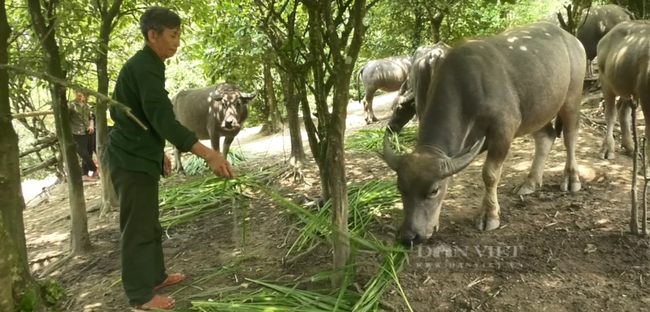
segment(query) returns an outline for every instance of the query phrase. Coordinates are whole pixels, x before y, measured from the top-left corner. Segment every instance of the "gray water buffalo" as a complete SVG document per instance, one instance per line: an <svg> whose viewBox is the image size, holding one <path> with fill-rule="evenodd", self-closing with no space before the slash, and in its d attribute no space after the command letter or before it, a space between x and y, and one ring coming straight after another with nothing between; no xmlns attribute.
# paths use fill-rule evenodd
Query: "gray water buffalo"
<svg viewBox="0 0 650 312"><path fill-rule="evenodd" d="M632 109L629 100L639 100L646 120L650 117L650 21L639 20L623 22L617 25L601 39L597 47L599 75L604 99L605 116L607 127L607 132L602 145L603 158L613 159L615 148L613 131L616 120L616 110L615 99L617 95L621 98L618 107L622 137L622 146L628 155L633 155L634 148L630 125ZM646 126L645 131L646 138L650 138L650 127ZM646 153L650 156L650 143L646 147Z"/></svg>
<svg viewBox="0 0 650 312"><path fill-rule="evenodd" d="M497 193L502 167L514 138L532 133L535 140L535 153L531 169L526 179L513 190L518 194L530 194L541 186L545 163L556 137L563 133L566 152L566 161L561 190L574 192L582 189L575 153L579 127L580 109L586 58L584 49L578 39L552 23L540 22L519 27L497 35L475 40L469 40L453 48L440 65L428 89L415 89L417 96L426 91L426 109L420 118L417 143L412 154L397 155L390 147L388 130L384 138L383 158L389 167L397 173L397 183L404 209L404 219L400 227L399 236L401 242L406 245L418 244L428 239L438 229L440 209L451 177L464 169L482 152L488 151L481 175L485 186L481 207L474 225L483 232L498 228L500 208ZM555 128L552 122L556 117Z"/></svg>
<svg viewBox="0 0 650 312"><path fill-rule="evenodd" d="M393 113L387 127L392 131L399 132L403 127L414 115L420 117L424 109L423 105L426 99L426 92L438 66L449 52L452 48L443 42L439 42L433 45L419 47L412 55L412 64L408 78L403 84L398 94L393 103ZM415 93L414 90L422 90L422 92ZM414 96L418 93L418 97Z"/></svg>
<svg viewBox="0 0 650 312"><path fill-rule="evenodd" d="M619 6L611 4L596 7L590 10L577 33L577 37L584 46L588 63L587 64L589 76L592 76L590 63L597 57L597 46L600 40L620 22L631 20L633 16L629 11Z"/></svg>
<svg viewBox="0 0 650 312"><path fill-rule="evenodd" d="M364 86L365 92L362 102L365 114L365 119L368 124L378 120L374 114L372 102L376 91L381 90L385 92L391 92L398 91L408 76L411 66L411 56L399 56L369 61L359 70L356 77L358 93L360 97L360 85L359 81L360 77Z"/></svg>
<svg viewBox="0 0 650 312"><path fill-rule="evenodd" d="M219 151L220 137L225 137L222 155L227 157L231 143L242 128L248 116L248 106L257 94L257 89L252 93L244 93L236 85L229 83L221 83L214 86L180 91L172 98L172 102L177 120L186 127L195 133L200 140L210 139L212 147L215 151ZM175 149L176 168L177 172L184 172L180 158L181 154L179 150Z"/></svg>

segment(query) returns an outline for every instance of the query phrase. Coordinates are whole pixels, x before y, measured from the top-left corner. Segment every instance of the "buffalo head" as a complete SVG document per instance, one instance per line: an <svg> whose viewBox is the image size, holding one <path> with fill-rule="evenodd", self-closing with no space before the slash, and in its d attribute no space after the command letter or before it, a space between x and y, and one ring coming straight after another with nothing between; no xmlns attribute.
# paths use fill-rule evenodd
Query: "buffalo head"
<svg viewBox="0 0 650 312"><path fill-rule="evenodd" d="M216 116L220 123L220 127L224 130L236 130L241 128L242 118L246 110L247 113L247 106L258 94L257 88L254 92L250 93L241 92L238 88L230 84L220 84L209 94L208 101L212 103L217 113Z"/></svg>
<svg viewBox="0 0 650 312"><path fill-rule="evenodd" d="M424 242L438 229L440 209L447 189L450 177L467 167L480 153L486 138L484 137L470 147L461 150L457 155L450 157L437 148L426 146L419 146L412 154L397 155L390 146L388 130L384 136L383 158L387 165L397 173L397 184L403 204L404 216L399 232L399 240L405 245L410 246Z"/></svg>

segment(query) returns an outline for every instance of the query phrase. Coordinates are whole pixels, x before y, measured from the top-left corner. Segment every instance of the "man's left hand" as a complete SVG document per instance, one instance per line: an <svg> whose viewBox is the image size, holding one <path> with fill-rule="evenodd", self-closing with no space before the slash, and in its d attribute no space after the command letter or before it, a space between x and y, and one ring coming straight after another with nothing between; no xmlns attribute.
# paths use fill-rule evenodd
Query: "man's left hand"
<svg viewBox="0 0 650 312"><path fill-rule="evenodd" d="M165 153L164 158L163 171L163 175L164 177L168 177L171 172L171 163L169 159Z"/></svg>
<svg viewBox="0 0 650 312"><path fill-rule="evenodd" d="M92 134L94 133L94 129L91 125L88 129L89 134L93 135Z"/></svg>

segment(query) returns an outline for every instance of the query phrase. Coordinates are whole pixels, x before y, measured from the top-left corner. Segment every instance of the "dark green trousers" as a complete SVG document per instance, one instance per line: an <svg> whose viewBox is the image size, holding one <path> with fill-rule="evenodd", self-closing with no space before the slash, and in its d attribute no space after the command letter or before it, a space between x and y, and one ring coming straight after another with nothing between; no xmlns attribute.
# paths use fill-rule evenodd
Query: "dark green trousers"
<svg viewBox="0 0 650 312"><path fill-rule="evenodd" d="M162 238L163 232L159 220L159 185L157 179L143 172L132 171L117 167L111 166L110 170L113 186L119 201L120 211L122 282L124 290L131 306L141 305L151 300L154 295L154 286L162 283L167 277L165 269L162 246Z"/></svg>

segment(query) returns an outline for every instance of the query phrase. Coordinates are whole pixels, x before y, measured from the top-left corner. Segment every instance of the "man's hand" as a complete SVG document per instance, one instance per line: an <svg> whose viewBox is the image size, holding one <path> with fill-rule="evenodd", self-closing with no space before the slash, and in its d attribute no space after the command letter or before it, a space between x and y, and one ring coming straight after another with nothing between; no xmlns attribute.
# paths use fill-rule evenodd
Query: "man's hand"
<svg viewBox="0 0 650 312"><path fill-rule="evenodd" d="M91 136L94 132L94 128L91 126L89 126L88 129L89 134L91 134Z"/></svg>
<svg viewBox="0 0 650 312"><path fill-rule="evenodd" d="M234 174L230 165L227 160L223 157L221 153L215 152L210 156L206 160L211 170L216 174L222 177L233 179L234 178Z"/></svg>
<svg viewBox="0 0 650 312"><path fill-rule="evenodd" d="M192 153L204 159L212 171L219 176L232 179L234 176L233 170L227 160L223 157L221 153L217 152L197 141L192 147L191 150Z"/></svg>
<svg viewBox="0 0 650 312"><path fill-rule="evenodd" d="M169 159L165 153L164 157L163 170L163 175L164 177L168 177L171 172L171 163Z"/></svg>

